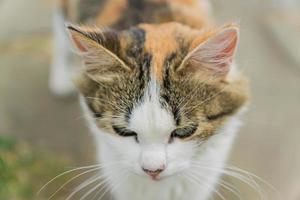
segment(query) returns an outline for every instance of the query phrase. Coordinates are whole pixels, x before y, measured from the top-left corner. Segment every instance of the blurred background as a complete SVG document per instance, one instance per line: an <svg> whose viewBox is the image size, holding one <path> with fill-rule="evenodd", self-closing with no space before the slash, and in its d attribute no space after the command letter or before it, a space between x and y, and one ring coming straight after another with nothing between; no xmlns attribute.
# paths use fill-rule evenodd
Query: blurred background
<svg viewBox="0 0 300 200"><path fill-rule="evenodd" d="M68 177L62 177L43 191L41 195L36 196L36 192L50 179L62 172L71 168L95 163L92 139L86 127L76 98L60 99L52 95L48 89L48 75L51 58L52 41L51 26L52 5L51 1L36 0L0 0L0 157L0 200L47 199L61 185L66 181ZM270 183L282 194L284 200L300 200L300 0L249 0L245 1L237 0L213 0L213 10L219 24L231 21L239 22L241 26L241 39L237 59L237 63L250 78L252 95L249 110L244 117L244 125L240 131L228 163L253 173ZM248 187L235 180L230 180L241 192L244 200L254 200L259 199L256 193ZM64 199L64 194L68 193L75 181L52 199ZM230 200L237 199L223 194Z"/></svg>

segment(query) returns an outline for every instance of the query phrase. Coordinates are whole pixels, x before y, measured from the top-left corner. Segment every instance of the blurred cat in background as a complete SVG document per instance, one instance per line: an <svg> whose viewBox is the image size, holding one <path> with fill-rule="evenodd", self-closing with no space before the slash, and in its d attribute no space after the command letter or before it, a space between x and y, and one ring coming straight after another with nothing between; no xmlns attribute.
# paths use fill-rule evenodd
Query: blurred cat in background
<svg viewBox="0 0 300 200"><path fill-rule="evenodd" d="M70 77L70 47L68 33L84 63L84 67L75 80L75 85L80 95L80 101L96 144L99 164L93 167L102 171L98 176L83 183L69 196L69 200L81 189L90 184L98 183L81 198L86 198L96 192L103 191L103 187L107 186L116 200L206 200L214 194L218 194L217 188L224 165L240 123L238 117L248 98L247 81L236 69L233 61L239 38L239 27L233 24L217 27L211 21L209 3L204 0L62 0L54 18L54 56L50 80L50 88L57 95L66 95L74 90ZM68 25L65 30L65 21L80 24L85 26ZM97 183L101 179L105 180Z"/></svg>

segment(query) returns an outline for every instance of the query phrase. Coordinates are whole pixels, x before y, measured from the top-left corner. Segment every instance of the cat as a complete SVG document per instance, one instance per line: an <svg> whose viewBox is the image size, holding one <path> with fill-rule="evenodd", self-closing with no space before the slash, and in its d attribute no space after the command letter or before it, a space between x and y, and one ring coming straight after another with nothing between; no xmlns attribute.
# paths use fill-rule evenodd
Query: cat
<svg viewBox="0 0 300 200"><path fill-rule="evenodd" d="M56 94L61 95L71 91L72 85L66 80L69 55L69 41L63 27L65 20L75 23L84 23L84 27L68 24L66 29L84 64L83 70L78 74L74 84L80 95L80 101L95 142L97 147L97 158L101 166L101 171L115 200L208 200L216 191L217 184L237 131L240 125L239 116L248 101L248 93L247 79L235 68L234 59L239 39L239 28L235 23L222 26L215 26L210 18L209 3L203 0L112 0L105 1L85 0L63 0L61 4L61 8L54 19L54 32L56 41L53 68L52 88ZM103 182L92 189L85 196L102 188ZM58 77L54 77L60 70L64 71ZM88 183L96 182L97 178Z"/></svg>

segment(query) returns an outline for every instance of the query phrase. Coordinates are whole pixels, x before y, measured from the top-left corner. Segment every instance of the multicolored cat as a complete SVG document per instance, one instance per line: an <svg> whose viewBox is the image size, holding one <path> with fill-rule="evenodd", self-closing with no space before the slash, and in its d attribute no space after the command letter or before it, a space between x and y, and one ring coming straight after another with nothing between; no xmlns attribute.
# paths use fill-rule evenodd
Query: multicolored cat
<svg viewBox="0 0 300 200"><path fill-rule="evenodd" d="M80 100L96 143L102 175L116 200L207 200L216 190L217 183L239 125L238 115L245 104L248 96L247 81L237 70L233 62L239 37L239 28L235 23L215 28L209 18L209 4L203 0L109 0L105 1L93 0L61 0L61 8L54 19L55 49L51 87L56 94L66 94L72 86L66 77L69 76L69 44L64 28L65 20L75 23L82 23L86 26L67 25L68 32L84 63L84 68L75 82L80 95ZM100 191L105 182L98 182L83 198L94 192ZM99 176L82 185L97 183Z"/></svg>

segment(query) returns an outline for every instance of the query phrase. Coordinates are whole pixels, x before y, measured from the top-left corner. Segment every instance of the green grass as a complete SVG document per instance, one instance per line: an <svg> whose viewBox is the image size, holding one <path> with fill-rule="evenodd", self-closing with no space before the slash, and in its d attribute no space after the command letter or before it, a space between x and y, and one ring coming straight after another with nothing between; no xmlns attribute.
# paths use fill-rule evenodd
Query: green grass
<svg viewBox="0 0 300 200"><path fill-rule="evenodd" d="M64 158L57 158L57 157L39 149L33 148L26 144L18 142L16 140L0 136L0 200L22 200L45 199L49 196L50 191L55 191L55 189L66 181L66 177L56 181L54 185L52 184L39 196L36 195L38 190L49 180L66 170L66 166L70 166L70 161L68 161Z"/></svg>

